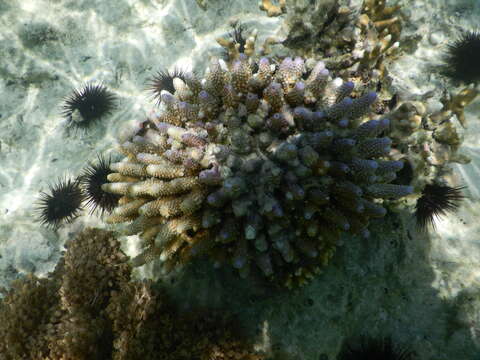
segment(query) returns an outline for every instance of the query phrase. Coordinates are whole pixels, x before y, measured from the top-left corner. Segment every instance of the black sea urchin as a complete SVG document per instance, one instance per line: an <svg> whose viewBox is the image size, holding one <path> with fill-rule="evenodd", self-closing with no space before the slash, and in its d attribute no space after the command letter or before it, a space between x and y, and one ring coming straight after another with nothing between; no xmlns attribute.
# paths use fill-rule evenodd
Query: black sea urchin
<svg viewBox="0 0 480 360"><path fill-rule="evenodd" d="M480 32L476 31L469 31L464 33L456 40L449 45L444 59L444 64L441 72L455 81L467 83L477 83L480 79L480 68L478 65L480 62Z"/></svg>
<svg viewBox="0 0 480 360"><path fill-rule="evenodd" d="M390 338L380 339L369 339L363 338L358 346L354 347L350 345L346 345L337 359L340 360L414 360L415 353L408 349L395 346Z"/></svg>
<svg viewBox="0 0 480 360"><path fill-rule="evenodd" d="M465 187L456 187L454 188L449 186L432 183L426 185L422 192L422 196L417 200L415 214L417 224L419 228L424 229L430 224L434 227L434 219L442 215L446 215L447 212L453 212L457 210L461 202L464 198L461 191Z"/></svg>
<svg viewBox="0 0 480 360"><path fill-rule="evenodd" d="M116 98L103 84L86 84L79 90L75 89L71 95L66 99L63 108L63 114L69 121L69 125L78 128L86 129L94 122L111 113L116 105Z"/></svg>
<svg viewBox="0 0 480 360"><path fill-rule="evenodd" d="M80 188L78 180L66 179L59 179L56 184L49 186L49 193L43 192L41 194L38 209L39 214L38 218L41 223L49 227L58 228L62 222L71 222L77 215L79 210L81 210L81 204L83 200L83 194Z"/></svg>
<svg viewBox="0 0 480 360"><path fill-rule="evenodd" d="M94 163L90 162L83 172L80 177L80 182L82 186L87 203L90 208L90 213L93 213L97 208L101 209L102 215L105 211L110 212L118 203L120 196L115 194L104 192L101 188L102 185L108 182L107 177L112 171L110 170L111 158L106 159L102 156L98 154L98 162Z"/></svg>
<svg viewBox="0 0 480 360"><path fill-rule="evenodd" d="M174 78L178 78L185 82L185 71L180 68L175 67L173 71L166 71L162 70L160 71L150 79L149 89L152 93L153 97L156 101L158 105L161 100L161 91L165 90L173 94L175 90L173 83Z"/></svg>

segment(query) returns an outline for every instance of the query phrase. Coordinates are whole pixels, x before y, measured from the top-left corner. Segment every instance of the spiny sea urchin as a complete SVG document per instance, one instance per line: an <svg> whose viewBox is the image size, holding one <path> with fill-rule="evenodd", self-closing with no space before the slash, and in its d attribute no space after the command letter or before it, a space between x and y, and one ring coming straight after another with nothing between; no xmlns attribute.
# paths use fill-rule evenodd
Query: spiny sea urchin
<svg viewBox="0 0 480 360"><path fill-rule="evenodd" d="M175 92L174 81L175 78L178 78L185 82L185 71L180 68L176 67L171 71L167 71L163 70L159 71L150 80L149 89L152 93L154 99L156 100L157 104L160 104L161 98L161 94L162 90L169 91L167 92L173 93Z"/></svg>
<svg viewBox="0 0 480 360"><path fill-rule="evenodd" d="M39 211L38 219L42 224L56 229L64 222L71 222L78 214L81 209L81 205L83 200L83 194L80 188L78 180L74 180L66 178L60 178L55 184L49 186L49 193L41 192L37 210Z"/></svg>
<svg viewBox="0 0 480 360"><path fill-rule="evenodd" d="M243 25L237 23L232 25L232 30L233 31L229 32L229 35L236 45L237 43L238 45L238 50L240 53L244 53L246 43L246 39L243 33L245 29Z"/></svg>
<svg viewBox="0 0 480 360"><path fill-rule="evenodd" d="M478 65L480 62L480 31L468 31L461 34L459 38L448 45L448 48L444 57L444 64L442 69L442 73L455 81L467 83L477 83L480 79L480 69Z"/></svg>
<svg viewBox="0 0 480 360"><path fill-rule="evenodd" d="M430 225L435 226L435 219L447 213L456 211L464 197L461 191L464 187L451 187L447 185L442 185L434 183L426 185L422 192L422 196L417 201L415 209L415 214L417 225L420 229L424 230Z"/></svg>
<svg viewBox="0 0 480 360"><path fill-rule="evenodd" d="M110 170L111 158L105 159L102 155L98 155L98 162L96 163L90 162L83 172L80 177L80 183L82 186L87 204L91 208L90 213L93 213L98 207L103 215L104 212L110 212L118 203L120 196L105 192L101 188L102 185L108 182L107 177L112 171Z"/></svg>
<svg viewBox="0 0 480 360"><path fill-rule="evenodd" d="M69 125L77 128L86 129L93 123L112 112L116 105L116 98L103 84L86 84L80 89L75 89L71 95L66 99L63 108L63 115L69 120Z"/></svg>
<svg viewBox="0 0 480 360"><path fill-rule="evenodd" d="M406 348L403 348L394 344L390 338L378 339L362 338L359 345L355 347L349 344L345 346L337 359L340 360L414 360L415 356L414 352Z"/></svg>

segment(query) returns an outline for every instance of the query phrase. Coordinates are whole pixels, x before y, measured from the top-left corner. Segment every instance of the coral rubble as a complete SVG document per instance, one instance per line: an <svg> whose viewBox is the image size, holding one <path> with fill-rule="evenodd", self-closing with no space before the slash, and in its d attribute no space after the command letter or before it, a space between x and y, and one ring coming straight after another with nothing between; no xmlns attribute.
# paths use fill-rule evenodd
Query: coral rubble
<svg viewBox="0 0 480 360"><path fill-rule="evenodd" d="M383 216L387 212L381 203L387 199L398 199L413 192L410 186L390 184L404 163L389 159L391 140L387 135L391 124L389 118L371 119L370 107L376 100L376 93L355 91L353 82L333 77L323 63L288 57L278 62L265 57L255 61L243 53L230 63L213 59L203 81L188 73L184 80L174 79L175 94L163 91L160 111L122 135L119 150L126 159L111 165L110 183L102 186L105 191L121 195L120 204L106 220L110 223L127 223L125 234L139 234L144 251L131 261L135 267L159 258L168 269L206 252L217 265L229 263L244 277L253 269L285 285L302 284L330 260L335 250L336 243L343 232L368 236L369 219Z"/></svg>

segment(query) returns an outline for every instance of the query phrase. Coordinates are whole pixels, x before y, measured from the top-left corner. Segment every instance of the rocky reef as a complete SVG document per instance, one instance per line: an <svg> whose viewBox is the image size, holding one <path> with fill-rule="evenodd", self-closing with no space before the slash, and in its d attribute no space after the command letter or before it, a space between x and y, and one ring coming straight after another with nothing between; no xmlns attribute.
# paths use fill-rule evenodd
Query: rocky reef
<svg viewBox="0 0 480 360"><path fill-rule="evenodd" d="M355 91L353 82L334 77L323 63L288 57L278 61L264 57L256 61L242 53L228 64L214 58L202 81L189 73L184 80L174 79L175 93L161 92L161 110L122 135L119 151L126 156L124 160L111 165L110 183L101 187L108 192L121 195L120 204L106 220L110 223L127 223L125 234L139 234L144 251L131 261L136 267L157 258L169 269L196 256L207 253L216 265L231 264L243 277L256 268L265 276L287 286L302 284L328 262L342 233L347 232L368 237L369 219L385 216L386 210L382 203L389 199L398 199L413 192L411 186L391 184L404 162L389 159L391 140L387 135L391 124L387 116L373 119L370 108L376 99L376 93Z"/></svg>

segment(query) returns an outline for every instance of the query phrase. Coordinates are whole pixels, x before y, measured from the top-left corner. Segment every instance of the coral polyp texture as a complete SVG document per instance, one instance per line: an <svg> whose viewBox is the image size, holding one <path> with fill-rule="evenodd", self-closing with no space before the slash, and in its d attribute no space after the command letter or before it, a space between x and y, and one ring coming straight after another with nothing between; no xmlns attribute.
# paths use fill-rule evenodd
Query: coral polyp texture
<svg viewBox="0 0 480 360"><path fill-rule="evenodd" d="M124 160L111 165L110 183L102 186L103 190L122 196L107 222L126 223L125 234L139 234L144 251L131 261L137 267L158 258L167 270L196 256L207 253L216 265L230 264L244 277L254 270L287 286L303 284L330 261L341 233L369 235L368 227L370 219L383 217L387 210L381 203L388 199L398 199L413 192L410 186L391 184L404 162L389 160L391 140L387 135L390 125L388 118L371 119L370 106L377 100L374 92L356 92L352 82L333 77L323 63L288 57L278 62L265 57L255 61L242 53L229 64L213 58L203 81L190 74L185 74L185 81L175 78L175 94L162 91L160 110L121 135L119 151L126 156Z"/></svg>

